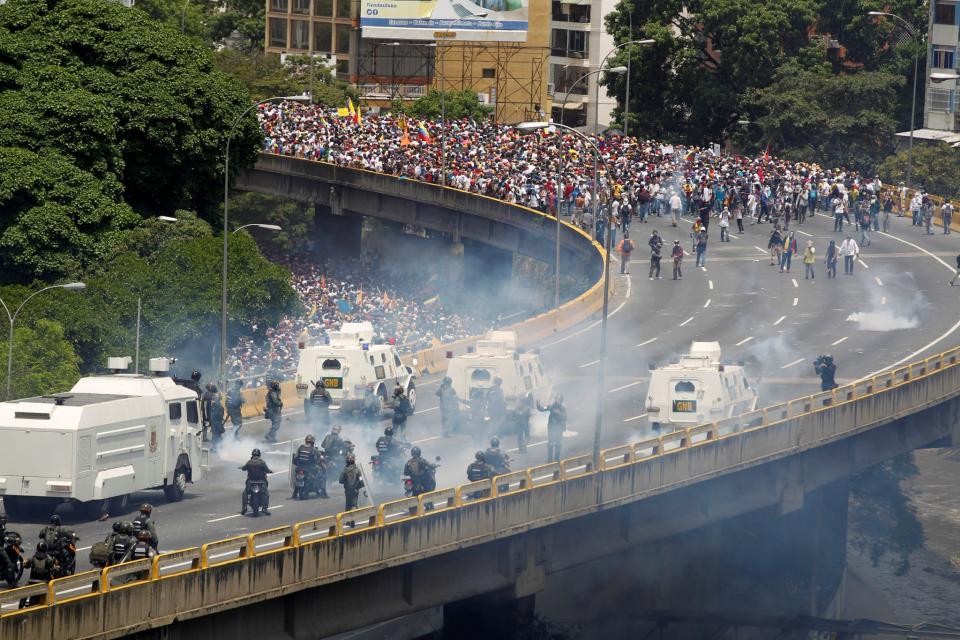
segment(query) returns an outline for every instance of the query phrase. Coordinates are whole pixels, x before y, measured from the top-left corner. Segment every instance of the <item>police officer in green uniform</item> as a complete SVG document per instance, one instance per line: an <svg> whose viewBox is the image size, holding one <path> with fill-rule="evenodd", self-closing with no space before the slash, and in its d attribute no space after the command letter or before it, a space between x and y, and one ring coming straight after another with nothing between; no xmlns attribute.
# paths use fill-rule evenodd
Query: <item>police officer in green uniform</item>
<svg viewBox="0 0 960 640"><path fill-rule="evenodd" d="M491 478L495 475L493 469L486 461L484 451L477 451L475 455L475 461L471 462L467 469L467 477L470 482L474 482L485 479Z"/></svg>
<svg viewBox="0 0 960 640"><path fill-rule="evenodd" d="M269 391L266 398L265 417L271 421L271 427L265 438L266 442L276 442L276 436L280 427L283 404L280 392L280 386L278 381L275 380L270 382Z"/></svg>
<svg viewBox="0 0 960 640"><path fill-rule="evenodd" d="M436 393L439 399L442 427L442 432L444 437L449 437L454 433L459 430L460 414L459 399L455 390L452 386L452 379L449 377L445 377Z"/></svg>
<svg viewBox="0 0 960 640"><path fill-rule="evenodd" d="M490 440L490 446L485 453L485 461L493 470L495 475L501 475L510 472L509 461L509 456L501 451L499 438L495 436Z"/></svg>
<svg viewBox="0 0 960 640"><path fill-rule="evenodd" d="M242 392L242 382L238 380L233 383L232 388L227 392L226 401L226 408L230 421L234 428L234 437L238 439L243 425L242 406L245 402Z"/></svg>
<svg viewBox="0 0 960 640"><path fill-rule="evenodd" d="M132 522L135 532L148 531L150 544L155 551L158 550L158 545L159 541L156 524L152 517L152 506L148 503L143 503L139 510L139 514Z"/></svg>
<svg viewBox="0 0 960 640"><path fill-rule="evenodd" d="M210 426L212 438L212 443L211 450L215 452L219 449L220 444L222 440L222 436L225 431L224 425L225 419L223 402L223 398L216 385L212 383L208 385L209 393L207 404L207 415Z"/></svg>
<svg viewBox="0 0 960 640"><path fill-rule="evenodd" d="M412 480L412 495L417 496L434 490L436 487L435 475L436 465L423 459L421 455L421 449L418 447L413 447L411 451L411 457L405 464L403 473Z"/></svg>
<svg viewBox="0 0 960 640"><path fill-rule="evenodd" d="M339 478L339 483L344 487L345 497L345 512L358 508L358 499L360 490L365 486L361 472L356 463L355 455L351 453L346 456L346 465Z"/></svg>
<svg viewBox="0 0 960 640"><path fill-rule="evenodd" d="M261 451L257 448L252 451L250 460L244 465L240 469L247 472L247 478L245 488L242 494L242 504L241 515L245 515L248 509L249 499L249 487L252 482L263 482L262 494L263 500L263 506L262 513L270 517L269 504L268 476L272 471L266 463L261 458Z"/></svg>
<svg viewBox="0 0 960 640"><path fill-rule="evenodd" d="M304 402L304 406L305 414L309 417L309 421L316 427L324 428L329 424L330 418L329 408L332 402L332 397L326 389L322 380L314 383L315 388Z"/></svg>
<svg viewBox="0 0 960 640"><path fill-rule="evenodd" d="M48 583L56 577L58 568L57 562L48 552L48 546L46 542L40 542L37 546L34 555L24 563L24 569L30 569L30 574L28 584ZM39 604L41 600L42 596L32 596L29 601L29 605ZM21 609L27 606L27 599L22 599L19 604Z"/></svg>

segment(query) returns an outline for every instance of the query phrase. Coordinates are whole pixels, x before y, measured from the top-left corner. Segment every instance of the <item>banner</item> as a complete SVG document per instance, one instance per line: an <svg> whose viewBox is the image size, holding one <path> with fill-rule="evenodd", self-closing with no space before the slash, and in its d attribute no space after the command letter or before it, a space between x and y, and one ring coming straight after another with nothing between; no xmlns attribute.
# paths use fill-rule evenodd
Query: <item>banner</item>
<svg viewBox="0 0 960 640"><path fill-rule="evenodd" d="M413 39L417 40L504 41L525 42L527 38L529 0L362 0L360 21L363 38Z"/></svg>

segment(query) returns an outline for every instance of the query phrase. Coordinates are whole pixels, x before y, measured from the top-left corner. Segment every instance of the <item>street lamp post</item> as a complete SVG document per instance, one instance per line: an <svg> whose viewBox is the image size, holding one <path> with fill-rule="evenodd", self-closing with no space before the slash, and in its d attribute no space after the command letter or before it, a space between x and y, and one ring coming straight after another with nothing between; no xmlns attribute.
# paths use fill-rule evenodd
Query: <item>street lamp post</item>
<svg viewBox="0 0 960 640"><path fill-rule="evenodd" d="M443 68L444 50L437 41L437 55L439 56L440 78L441 108L441 171L440 182L441 186L446 186L446 132L447 126L445 108L445 93L444 88L445 73ZM484 12L482 13L459 17L450 23L444 32L444 38L448 38L450 33L449 29L465 18L480 19L487 17L488 13Z"/></svg>
<svg viewBox="0 0 960 640"><path fill-rule="evenodd" d="M908 162L906 186L909 190L912 185L912 155L914 138L917 86L919 51L920 37L912 25L900 16L892 13L876 11L871 11L867 14L871 16L893 18L901 23L908 34L914 41L916 46L914 55L913 82L913 86L911 106L911 118L908 151Z"/></svg>
<svg viewBox="0 0 960 640"><path fill-rule="evenodd" d="M601 331L600 360L599 364L593 454L593 469L599 469L600 447L602 428L602 411L603 391L605 384L605 362L607 343L607 326L609 303L609 284L611 240L612 236L608 227L606 230L603 281L603 305ZM598 163L602 162L609 173L609 167L600 152L599 148L594 139L564 124L541 122L527 122L516 125L517 130L527 131L547 128L553 126L564 129L586 141L591 147L596 160L594 168L594 185L598 185Z"/></svg>
<svg viewBox="0 0 960 640"><path fill-rule="evenodd" d="M7 361L6 400L11 400L12 367L14 336L14 329L16 318L27 302L37 295L45 291L58 288L70 290L82 290L86 288L86 284L82 282L74 282L60 285L54 285L43 288L33 293L22 302L12 314L4 301L0 298L0 303L7 315L9 323L8 356Z"/></svg>
<svg viewBox="0 0 960 640"><path fill-rule="evenodd" d="M257 101L246 108L233 122L226 141L225 150L223 219L222 281L221 302L221 322L219 376L220 388L225 389L226 372L225 371L227 340L227 319L228 309L227 292L229 228L228 224L229 218L228 210L229 198L229 175L230 145L235 129L243 118L252 110L266 103L290 100L288 101L306 102L311 99L307 96L278 96Z"/></svg>

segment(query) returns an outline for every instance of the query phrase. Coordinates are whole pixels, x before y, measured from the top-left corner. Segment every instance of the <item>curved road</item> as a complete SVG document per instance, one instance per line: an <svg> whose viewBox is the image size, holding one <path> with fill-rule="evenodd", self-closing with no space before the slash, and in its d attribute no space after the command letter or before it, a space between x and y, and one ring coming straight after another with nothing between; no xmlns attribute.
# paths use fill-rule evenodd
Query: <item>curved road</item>
<svg viewBox="0 0 960 640"><path fill-rule="evenodd" d="M619 275L619 265L613 265L618 290L610 305L609 354L604 409L603 445L613 446L650 435L644 412L648 365L684 353L692 340L720 341L724 358L745 361L751 382L759 381L761 406L818 391L811 363L818 353L831 352L836 358L840 384L897 364L933 354L960 342L957 298L960 290L948 287L960 243L955 235L926 236L906 218L893 218L892 234L872 233L873 245L864 248L853 277L843 275L842 260L836 280L827 280L823 258L829 238L840 241L844 235L832 232L832 220L820 215L795 228L800 249L813 239L818 255L815 281L806 281L799 255L790 273L779 273L766 252L771 225L746 226L746 232L722 244L714 221L705 269L694 268L692 255L685 260L683 281L671 282L669 258L664 257L664 279L648 281L646 239L653 228L661 231L667 248L678 238L689 248L689 219L675 229L660 217L647 224L634 222L631 231L638 245L630 275ZM343 494L335 480L328 483L329 500L291 501L286 483L293 441L266 448L250 436L266 431L262 420L249 422L248 436L237 442L228 437L207 478L191 487L184 502L167 505L157 492L145 492L132 497L131 509L144 500L154 503L162 549L169 550L331 514L343 509ZM555 389L565 396L569 414L564 457L591 450L600 322L593 321L541 344L543 363L553 378ZM441 439L435 391L438 377L419 380L417 414L408 421L408 438L423 447L425 457L443 456L438 485L461 484L475 448L468 436ZM238 469L254 446L260 446L275 473L272 485L272 517L255 519L238 515L243 475ZM109 522L80 522L68 505L60 508L65 521L82 536L79 568L87 567L87 545L108 533ZM511 451L516 469L545 462L545 414L539 414L527 455ZM344 423L345 436L357 443L358 460L367 461L384 422L371 425ZM297 416L298 399L287 398L288 416L280 437L297 439L308 432ZM28 541L28 554L47 515L37 513L32 521L8 524ZM401 497L398 486L370 487L377 502ZM507 438L506 450L515 448L513 438ZM132 518L135 511L115 517Z"/></svg>

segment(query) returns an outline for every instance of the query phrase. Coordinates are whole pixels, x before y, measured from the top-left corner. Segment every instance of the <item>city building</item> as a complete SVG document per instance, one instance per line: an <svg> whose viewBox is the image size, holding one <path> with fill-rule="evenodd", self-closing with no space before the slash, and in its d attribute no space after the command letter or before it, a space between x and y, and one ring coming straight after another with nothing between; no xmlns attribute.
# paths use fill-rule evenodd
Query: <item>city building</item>
<svg viewBox="0 0 960 640"><path fill-rule="evenodd" d="M930 130L960 132L960 117L958 117L957 90L958 47L960 47L960 7L957 0L931 0L930 5L928 48L925 99L923 117L923 127Z"/></svg>
<svg viewBox="0 0 960 640"><path fill-rule="evenodd" d="M363 0L266 0L265 50L269 53L321 56L337 77L356 85L361 93L363 106L370 108L388 107L396 99L415 100L431 89L476 91L482 102L490 105L498 122L514 122L545 117L551 111L548 80L550 52L550 0L523 0L528 22L524 40L499 40L496 34L485 40L464 40L471 31L452 25L440 30L422 30L425 34L416 38L364 37L365 27L361 28L361 14L366 15ZM471 11L496 10L509 4L486 1L471 5Z"/></svg>

